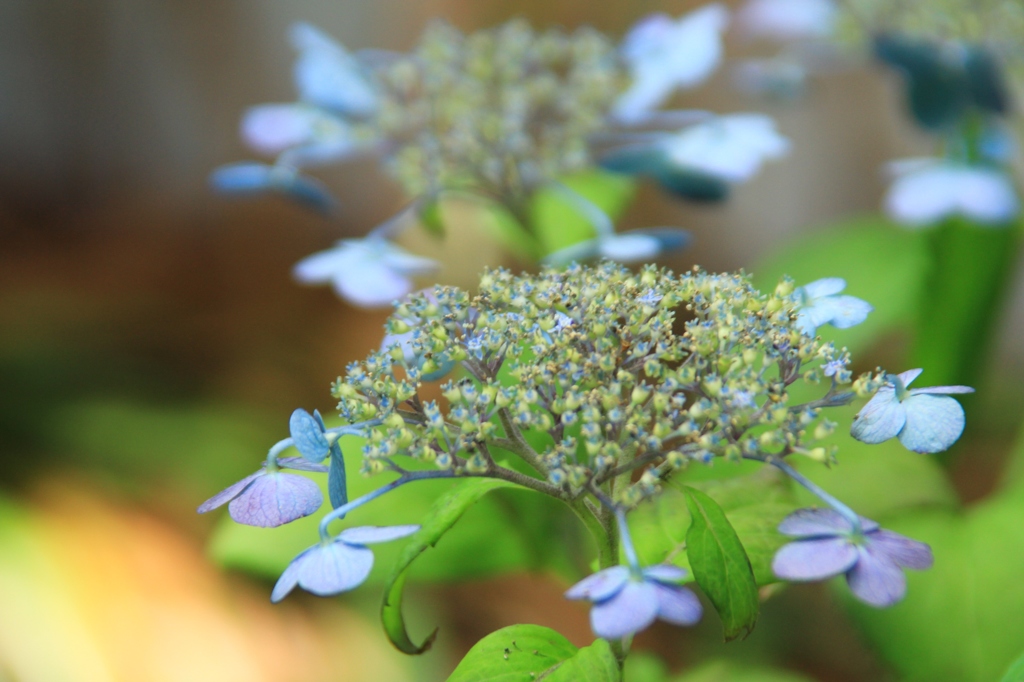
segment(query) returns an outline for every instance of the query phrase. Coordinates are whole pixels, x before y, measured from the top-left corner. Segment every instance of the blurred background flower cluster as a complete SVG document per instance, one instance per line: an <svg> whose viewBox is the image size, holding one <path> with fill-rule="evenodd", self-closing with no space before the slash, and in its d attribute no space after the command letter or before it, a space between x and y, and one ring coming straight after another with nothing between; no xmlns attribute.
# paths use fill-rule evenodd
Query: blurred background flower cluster
<svg viewBox="0 0 1024 682"><path fill-rule="evenodd" d="M330 220L269 195L240 202L211 193L207 180L212 168L251 154L237 133L240 112L261 101L293 101L292 52L284 37L297 19L320 26L349 47L409 51L431 19L442 17L465 33L522 17L535 27L588 25L617 38L652 11L678 16L699 6L684 0L633 0L629 2L421 0L191 2L18 0L0 4L0 649L0 682L442 680L475 640L504 625L527 621L555 627L580 646L591 640L585 609L563 602L564 580L548 574L502 571L502 556L468 563L460 576L423 571L409 604L413 624L442 623L435 649L420 659L405 659L380 637L374 591L324 601L303 594L271 607L268 591L282 559L252 550L252 535L226 533L215 518L195 516L195 507L213 491L251 472L255 460L287 429L287 416L298 405L332 412L328 386L345 365L379 346L387 311L354 308L327 289L298 288L290 273L295 262L339 239L360 237L407 203L402 188L368 157L317 171L342 202ZM677 225L692 232L693 244L660 260L677 271L697 263L711 271L746 269L770 283L785 270L801 283L825 276L845 276L852 292L876 304L878 325L842 338L858 351L858 370L903 365L911 343L902 320L914 312L884 298L907 287L918 244L900 236L886 253L866 241L820 242L835 224L857 218L876 223L892 178L882 170L889 160L934 154L934 139L907 114L898 75L867 60L828 66L826 75L802 82L800 97L778 95L780 53L733 28L725 33L726 49L739 68L719 68L706 84L673 100L685 108L769 113L790 144L788 153L719 205L682 203L646 185L617 226ZM903 640L902 622L851 619L828 587L787 589L765 602L762 623L748 639L725 645L715 622L684 632L656 626L637 639L637 649L656 652L672 671L698 670L685 680L771 680L742 672L746 664L770 663L819 682L919 679L944 665L942 628ZM883 496L899 488L900 504L958 510L988 496L1024 458L1014 441L1024 402L1024 284L1017 272L1006 286L1005 310L985 357L974 358L980 393L969 406L968 438L941 475L908 453L893 456L878 500L859 500L867 514L888 511ZM1024 619L1024 596L1012 565L953 577L969 605L947 607L933 591L937 617L971 622L983 633L949 680L993 680L1008 664L1001 634ZM484 265L522 266L469 222L447 219L445 240L409 231L400 244L441 264L434 281L472 287ZM966 522L956 542L977 542L977 557L1024 556L1019 517L973 536ZM640 655L633 671L637 680L657 679L659 663ZM816 257L848 261L845 272L823 271Z"/></svg>

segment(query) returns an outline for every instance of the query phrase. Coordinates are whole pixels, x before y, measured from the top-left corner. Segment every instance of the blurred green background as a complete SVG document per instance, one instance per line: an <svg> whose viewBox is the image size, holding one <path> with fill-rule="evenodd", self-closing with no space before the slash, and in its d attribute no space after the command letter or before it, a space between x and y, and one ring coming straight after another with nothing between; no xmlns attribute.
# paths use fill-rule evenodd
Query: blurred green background
<svg viewBox="0 0 1024 682"><path fill-rule="evenodd" d="M427 565L409 606L414 627L442 626L434 652L411 660L388 648L376 620L379 590L365 589L330 601L299 594L272 608L269 593L276 557L239 559L253 543L222 531L222 512L199 518L193 511L203 499L253 470L297 406L331 412L328 384L346 365L379 344L385 313L351 309L326 289L301 289L288 275L295 261L343 236L362 234L402 204L401 192L368 161L320 173L343 201L342 219L332 223L275 200L232 201L207 192L206 176L214 166L249 156L237 137L237 121L247 105L293 98L286 27L297 19L317 23L351 48L409 49L428 19L440 16L468 31L521 15L537 25L591 25L616 36L649 11L682 13L698 3L638 0L620 3L454 0L160 2L156 0L0 2L0 682L442 680L472 643L499 627L524 621L555 627L580 647L591 640L585 608L560 599L566 581L554 571L492 575L496 567L480 566L458 585L438 583ZM679 225L695 232L695 247L666 261L671 268L748 269L769 285L784 270L801 282L828 274L848 277L851 293L876 303L876 325L848 338L860 369L903 363L921 245L870 219L823 231L820 226L876 211L884 185L882 161L928 150L928 143L903 116L891 78L873 68L849 68L827 75L796 103L750 101L730 88L727 70L679 103L718 111L759 110L774 114L794 150L719 208L685 206L645 186L620 226ZM726 658L740 665L772 663L821 682L915 679L938 668L914 668L959 642L920 629L923 622L965 618L984 633L1020 627L1019 592L952 560L946 585L1000 585L992 606L947 604L915 575L910 585L932 601L926 615L879 619L852 610L825 585L786 589L766 602L759 627L749 639L725 645L714 617L692 631L655 627L638 637L636 648L658 654L673 673L709 664L687 680L785 680L706 662ZM897 507L959 514L959 504L983 499L999 486L1024 400L1024 304L1015 281L963 443L943 466L901 451L877 450L830 483L866 512L883 516ZM975 542L962 556L980 556L1024 544L1015 491L960 519L961 531L941 531L950 544ZM440 280L469 286L484 264L517 265L458 220L444 244L409 242L445 262ZM991 679L1007 665L999 634L983 634L969 671L925 679ZM632 680L659 680L661 662L640 657ZM908 533L938 522L922 513L900 520ZM731 38L730 55L749 54L753 47ZM965 526L986 515L999 519L977 531ZM293 548L277 539L270 543L285 558Z"/></svg>

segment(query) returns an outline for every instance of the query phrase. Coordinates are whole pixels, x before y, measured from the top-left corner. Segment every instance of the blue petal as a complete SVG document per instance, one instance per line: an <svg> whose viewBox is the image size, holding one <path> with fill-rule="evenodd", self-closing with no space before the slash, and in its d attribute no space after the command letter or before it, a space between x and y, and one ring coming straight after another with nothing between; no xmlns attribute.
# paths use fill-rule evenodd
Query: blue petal
<svg viewBox="0 0 1024 682"><path fill-rule="evenodd" d="M914 380L922 374L923 370L922 368L908 370L897 375L905 388L909 386Z"/></svg>
<svg viewBox="0 0 1024 682"><path fill-rule="evenodd" d="M684 248L690 245L692 241L692 236L689 231L681 228L665 227L660 228L645 228L631 231L629 234L641 234L651 236L658 240L660 247L660 252L664 253Z"/></svg>
<svg viewBox="0 0 1024 682"><path fill-rule="evenodd" d="M301 22L293 25L291 29L291 39L294 46L300 53L294 72L295 81L303 99L312 103L344 113L362 116L373 113L378 106L377 96L368 80L364 75L358 62L348 54L344 47L318 28L309 24Z"/></svg>
<svg viewBox="0 0 1024 682"><path fill-rule="evenodd" d="M330 544L318 546L303 557L298 572L298 584L308 591L319 596L327 596L350 590L362 584L367 579L374 562L374 556L371 550L361 547L353 547L338 541Z"/></svg>
<svg viewBox="0 0 1024 682"><path fill-rule="evenodd" d="M914 389L910 390L910 395L927 394L947 395L956 394L967 394L974 393L975 389L971 387L959 385L951 386L939 386Z"/></svg>
<svg viewBox="0 0 1024 682"><path fill-rule="evenodd" d="M273 186L272 173L272 167L265 164L253 162L243 162L219 167L210 174L210 182L213 188L221 192L241 194L252 194L270 190Z"/></svg>
<svg viewBox="0 0 1024 682"><path fill-rule="evenodd" d="M696 624L702 616L702 607L700 601L692 591L684 587L674 586L667 586L660 583L652 583L656 591L658 606L658 617L663 620L672 624L682 626L688 626Z"/></svg>
<svg viewBox="0 0 1024 682"><path fill-rule="evenodd" d="M615 640L642 630L649 626L657 617L659 609L658 588L652 583L628 580L624 587L612 598L594 605L591 610L590 617L593 632L600 637Z"/></svg>
<svg viewBox="0 0 1024 682"><path fill-rule="evenodd" d="M321 213L328 214L332 213L337 207L337 201L322 183L312 178L295 173L289 179L283 180L278 184L278 189L293 199Z"/></svg>
<svg viewBox="0 0 1024 682"><path fill-rule="evenodd" d="M586 599L593 601L603 601L617 594L623 587L629 579L630 573L628 568L624 566L613 566L593 574L572 586L565 594L566 598L576 600Z"/></svg>
<svg viewBox="0 0 1024 682"><path fill-rule="evenodd" d="M822 580L845 572L851 568L858 559L857 549L845 536L819 539L801 540L784 545L775 555L772 566L774 574L783 580L800 581L809 581Z"/></svg>
<svg viewBox="0 0 1024 682"><path fill-rule="evenodd" d="M344 530L339 534L338 539L345 544L355 546L387 542L412 535L420 529L421 525L398 525L394 526L366 526L349 528Z"/></svg>
<svg viewBox="0 0 1024 682"><path fill-rule="evenodd" d="M658 146L650 144L629 145L610 150L601 156L599 163L602 168L612 172L633 175L648 175L655 176L662 171L665 162L663 153Z"/></svg>
<svg viewBox="0 0 1024 682"><path fill-rule="evenodd" d="M662 188L678 197L692 201L699 202L715 203L723 201L729 196L730 186L728 182L715 176L690 169L674 167L666 165L657 172L655 177Z"/></svg>
<svg viewBox="0 0 1024 682"><path fill-rule="evenodd" d="M927 544L910 539L888 530L880 530L866 535L867 543L875 553L884 555L899 567L923 570L930 568L934 561L931 549Z"/></svg>
<svg viewBox="0 0 1024 682"><path fill-rule="evenodd" d="M871 444L881 443L898 435L904 427L907 420L907 415L904 404L899 401L893 388L885 386L880 388L874 397L857 413L851 428L851 435L860 441Z"/></svg>
<svg viewBox="0 0 1024 682"><path fill-rule="evenodd" d="M324 430L320 422L305 410L298 408L292 414L289 421L290 434L294 442L295 447L305 459L318 464L325 459L330 451L331 447L324 434Z"/></svg>
<svg viewBox="0 0 1024 682"><path fill-rule="evenodd" d="M645 567L642 572L645 579L666 584L672 586L679 584L685 579L688 573L686 569L670 564L659 564Z"/></svg>
<svg viewBox="0 0 1024 682"><path fill-rule="evenodd" d="M857 547L859 556L854 566L847 574L847 581L854 595L862 601L876 607L888 607L900 601L906 593L906 580L902 570L885 555L875 551L870 545Z"/></svg>
<svg viewBox="0 0 1024 682"><path fill-rule="evenodd" d="M965 425L965 418L963 409L955 399L948 397L923 394L912 395L903 402L906 415L906 423L899 435L899 440L906 448L915 452L929 454L946 450L960 437Z"/></svg>
<svg viewBox="0 0 1024 682"><path fill-rule="evenodd" d="M316 483L302 476L279 472L265 474L257 479L229 504L229 513L236 522L259 527L276 527L314 513L322 505L323 497Z"/></svg>
<svg viewBox="0 0 1024 682"><path fill-rule="evenodd" d="M345 464L339 442L335 442L330 449L330 466L328 474L328 494L333 508L336 509L347 503L348 499Z"/></svg>
<svg viewBox="0 0 1024 682"><path fill-rule="evenodd" d="M304 551L297 556L286 568L275 585L271 597L271 601L275 603L279 602L297 586L300 569L306 556L317 548L316 546Z"/></svg>
<svg viewBox="0 0 1024 682"><path fill-rule="evenodd" d="M227 503L238 496L257 478L264 475L265 471L261 470L244 478L228 487L206 501L198 507L197 512L201 514L211 511Z"/></svg>

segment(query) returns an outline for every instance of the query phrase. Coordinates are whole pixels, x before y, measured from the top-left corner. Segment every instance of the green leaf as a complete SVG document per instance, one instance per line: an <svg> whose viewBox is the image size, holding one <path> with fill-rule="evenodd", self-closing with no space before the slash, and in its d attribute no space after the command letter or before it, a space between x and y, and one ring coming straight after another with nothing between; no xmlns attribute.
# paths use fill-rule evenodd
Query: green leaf
<svg viewBox="0 0 1024 682"><path fill-rule="evenodd" d="M465 512L485 495L495 489L515 487L512 483L494 479L479 478L460 481L437 500L423 521L420 530L414 534L403 548L385 584L385 594L381 610L381 616L385 631L391 641L399 650L409 654L420 654L429 649L437 630L419 645L413 643L408 634L401 611L402 598L407 569L427 549L436 545L445 534L461 517Z"/></svg>
<svg viewBox="0 0 1024 682"><path fill-rule="evenodd" d="M428 234L435 237L443 237L445 232L444 218L441 203L441 199L436 199L428 203L419 211L418 216L420 222Z"/></svg>
<svg viewBox="0 0 1024 682"><path fill-rule="evenodd" d="M931 265L926 273L921 297L918 301L912 367L925 367L928 385L974 384L987 357L988 343L1005 299L1019 251L1019 232L1017 225L1000 229L981 227L961 219L947 221L927 234Z"/></svg>
<svg viewBox="0 0 1024 682"><path fill-rule="evenodd" d="M550 682L578 682L586 680L588 682L618 682L621 678L619 666L608 641L599 638L589 646L582 648L574 655L548 673L543 679Z"/></svg>
<svg viewBox="0 0 1024 682"><path fill-rule="evenodd" d="M1001 680L1001 682L1024 682L1024 655L1023 655L1013 663Z"/></svg>
<svg viewBox="0 0 1024 682"><path fill-rule="evenodd" d="M883 334L900 327L909 327L915 318L921 290L930 259L925 238L922 234L900 228L877 216L862 216L815 232L801 234L792 242L753 268L755 286L764 291L771 291L783 275L790 275L799 286L824 277L843 277L847 282L846 293L868 301L875 308L864 323L845 330L824 326L818 331L825 339L834 340L837 346L847 346L854 354L877 342Z"/></svg>
<svg viewBox="0 0 1024 682"><path fill-rule="evenodd" d="M535 625L513 625L489 634L474 645L454 670L446 682L532 682L540 678L543 674L577 654L578 649L559 633L549 628Z"/></svg>
<svg viewBox="0 0 1024 682"><path fill-rule="evenodd" d="M551 189L541 189L534 196L531 208L531 216L541 251L545 255L595 236L594 225L567 200ZM626 208L635 194L636 182L629 177L600 170L589 170L560 180L561 182L603 210L614 222Z"/></svg>
<svg viewBox="0 0 1024 682"><path fill-rule="evenodd" d="M687 552L694 577L715 607L722 620L726 639L731 640L752 630L757 618L759 607L757 586L749 560L739 539L721 507L706 494L692 487L686 487L686 502L692 521L686 535Z"/></svg>
<svg viewBox="0 0 1024 682"><path fill-rule="evenodd" d="M541 506L549 500L532 496L512 495L511 503L496 496L481 500L472 514L446 535L445 542L432 552L428 560L417 562L410 571L410 580L417 582L439 582L482 577L543 564L533 540L534 524L525 524L516 518L517 513L532 513L534 506ZM275 580L296 555L317 542L319 518L328 510L326 506L319 513L276 528L258 528L237 524L224 512L218 511L222 516L210 539L208 550L212 558L221 565ZM400 525L418 521L426 516L437 498L459 484L454 480L437 479L411 483L388 493L386 500L367 505L352 512L345 520L351 525ZM353 453L345 461L350 497L358 497L394 479L393 475L364 476L360 472L362 439L347 435L339 442L346 453ZM375 563L367 585L383 585L391 566L401 551L402 543L387 543L374 546ZM309 475L322 484L325 476Z"/></svg>
<svg viewBox="0 0 1024 682"><path fill-rule="evenodd" d="M811 682L810 678L793 672L764 667L745 666L725 661L717 661L703 665L696 669L683 674L673 679L673 682Z"/></svg>
<svg viewBox="0 0 1024 682"><path fill-rule="evenodd" d="M1024 495L1002 493L958 515L945 510L923 511L887 521L885 527L931 545L936 561L928 571L907 571L908 591L905 600L890 609L873 609L852 599L843 581L835 581L836 588L846 595L851 614L875 649L895 667L901 679L911 682L985 682L998 679L1024 648L1024 628L1020 627L1024 606L1024 535L1021 531L1021 521L1024 517Z"/></svg>

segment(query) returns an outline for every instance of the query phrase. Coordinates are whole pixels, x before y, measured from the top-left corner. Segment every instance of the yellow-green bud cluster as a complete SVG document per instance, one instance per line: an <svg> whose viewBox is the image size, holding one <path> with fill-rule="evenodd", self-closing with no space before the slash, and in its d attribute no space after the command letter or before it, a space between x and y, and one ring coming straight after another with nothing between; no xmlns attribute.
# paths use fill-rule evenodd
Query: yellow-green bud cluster
<svg viewBox="0 0 1024 682"><path fill-rule="evenodd" d="M756 291L744 274L711 274L695 269L679 276L651 265L636 273L608 262L592 267L574 265L565 270L518 276L502 269L485 272L477 294L440 286L429 295L415 295L398 305L388 331L412 330L409 353L376 352L363 362L353 364L333 388L341 415L352 422L376 418L380 423L365 449L369 472L384 467L372 463L403 454L468 474L483 473L516 455L522 458L553 486L569 495L591 484L617 478L616 498L630 504L657 491L662 477L694 461L771 457L796 452L827 462L833 455L819 444L836 428L821 413L880 387L884 373L851 378L846 350L801 334L796 325L796 304L784 285L768 296ZM421 400L422 366L428 359L433 367L454 362L462 367L440 386L443 400ZM793 405L789 388L799 381L816 388L821 398Z"/></svg>
<svg viewBox="0 0 1024 682"><path fill-rule="evenodd" d="M570 34L555 29L536 33L527 23L518 20L465 36L446 22L431 23L413 53L400 57L375 71L380 93L380 110L367 124L375 136L384 141L387 167L411 195L456 187L473 189L503 196L521 194L548 180L592 165L588 144L589 136L605 127L610 107L627 82L613 42L591 28L582 28Z"/></svg>

